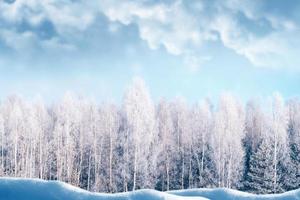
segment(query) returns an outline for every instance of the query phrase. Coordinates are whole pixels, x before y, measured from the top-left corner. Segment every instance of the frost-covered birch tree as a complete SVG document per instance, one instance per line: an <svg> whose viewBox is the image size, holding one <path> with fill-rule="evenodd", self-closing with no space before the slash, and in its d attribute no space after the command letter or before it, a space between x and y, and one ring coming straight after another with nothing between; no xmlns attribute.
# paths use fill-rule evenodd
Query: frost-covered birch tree
<svg viewBox="0 0 300 200"><path fill-rule="evenodd" d="M283 174L278 174L279 170L279 164L283 165L287 164L284 162L286 162L285 158L288 153L288 137L287 133L288 121L287 110L284 103L283 98L277 93L275 93L273 97L272 108L271 120L270 129L271 133L271 137L270 139L273 143L272 145L274 154L273 157L273 192L276 193L280 191L280 184L278 181Z"/></svg>
<svg viewBox="0 0 300 200"><path fill-rule="evenodd" d="M132 190L139 188L143 188L148 187L154 184L151 180L151 177L153 174L151 163L152 159L156 159L152 157L153 140L154 141L156 136L155 127L155 118L154 105L151 99L147 89L144 83L140 78L136 78L133 83L133 84L128 90L125 95L123 104L123 108L126 119L127 127L128 141L130 145L127 147L131 149L130 153L131 153L129 162L132 162L133 177L132 178Z"/></svg>
<svg viewBox="0 0 300 200"><path fill-rule="evenodd" d="M172 183L175 167L174 169L175 164L174 155L176 151L176 139L174 136L174 127L172 119L171 107L169 103L164 100L161 100L157 108L157 114L156 121L158 129L158 141L157 146L159 153L157 163L158 169L158 184L159 188L163 191L172 189Z"/></svg>
<svg viewBox="0 0 300 200"><path fill-rule="evenodd" d="M244 136L244 117L239 105L235 99L230 94L226 94L221 97L219 104L218 110L215 114L213 148L217 170L218 180L218 186L231 188L236 186L241 177L241 174L243 167L244 152L242 144L242 140Z"/></svg>
<svg viewBox="0 0 300 200"><path fill-rule="evenodd" d="M192 151L192 155L194 163L192 169L194 173L192 173L193 187L208 187L214 185L213 177L214 163L212 162L211 147L212 149L211 142L211 132L213 124L213 118L211 105L208 99L195 105L192 109L190 119L191 117L191 123Z"/></svg>
<svg viewBox="0 0 300 200"><path fill-rule="evenodd" d="M186 100L182 97L177 97L173 104L172 112L174 128L174 135L176 138L176 153L172 156L176 157L176 164L175 177L177 189L183 189L188 187L188 178L189 168L188 170L189 165L191 145L191 131L189 115L189 108L187 105Z"/></svg>

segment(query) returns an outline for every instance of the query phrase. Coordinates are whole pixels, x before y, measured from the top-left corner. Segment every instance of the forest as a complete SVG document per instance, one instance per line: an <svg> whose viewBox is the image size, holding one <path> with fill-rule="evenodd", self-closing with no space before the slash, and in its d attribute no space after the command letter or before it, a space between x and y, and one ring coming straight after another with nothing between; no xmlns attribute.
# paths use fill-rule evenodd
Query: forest
<svg viewBox="0 0 300 200"><path fill-rule="evenodd" d="M243 102L229 93L221 94L217 104L207 98L193 104L188 103L183 97L177 97L171 100L162 99L154 103L143 80L135 79L126 91L120 103L105 102L99 104L92 100L68 93L59 101L52 104L48 104L39 99L29 101L15 95L3 99L0 104L0 176L10 177L37 178L48 180L59 180L92 191L112 193L148 188L163 191L191 188L208 188L223 187L261 194L285 192L300 187L300 100L296 98L284 99L277 92L270 98L259 98Z"/></svg>

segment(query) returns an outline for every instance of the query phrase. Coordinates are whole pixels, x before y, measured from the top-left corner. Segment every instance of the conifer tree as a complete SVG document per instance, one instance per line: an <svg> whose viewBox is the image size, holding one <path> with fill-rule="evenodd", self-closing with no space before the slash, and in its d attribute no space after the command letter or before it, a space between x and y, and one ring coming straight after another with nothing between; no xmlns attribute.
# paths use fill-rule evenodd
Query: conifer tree
<svg viewBox="0 0 300 200"><path fill-rule="evenodd" d="M250 157L250 163L249 170L246 176L246 180L244 183L244 190L248 191L249 192L260 194L265 194L274 192L273 191L273 153L271 147L270 149L270 144L269 144L264 140L262 140L259 145L257 149Z"/></svg>

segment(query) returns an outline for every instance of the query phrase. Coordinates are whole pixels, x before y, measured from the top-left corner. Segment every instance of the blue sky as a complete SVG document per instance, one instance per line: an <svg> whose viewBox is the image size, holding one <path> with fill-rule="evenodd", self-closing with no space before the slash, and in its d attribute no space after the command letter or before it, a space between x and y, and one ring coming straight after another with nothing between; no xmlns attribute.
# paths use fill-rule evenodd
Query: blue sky
<svg viewBox="0 0 300 200"><path fill-rule="evenodd" d="M59 98L67 91L72 91L78 94L93 97L100 101L113 99L119 101L133 77L138 76L144 79L154 99L162 97L173 98L180 95L193 102L204 97L217 98L222 92L230 92L245 100L255 97L268 97L274 92L279 92L286 98L300 95L300 4L299 0L243 0L204 0L190 1L162 0L158 1L148 0L95 0L91 1L77 0L0 0L0 99L15 93L31 98L38 94L48 101L54 101Z"/></svg>

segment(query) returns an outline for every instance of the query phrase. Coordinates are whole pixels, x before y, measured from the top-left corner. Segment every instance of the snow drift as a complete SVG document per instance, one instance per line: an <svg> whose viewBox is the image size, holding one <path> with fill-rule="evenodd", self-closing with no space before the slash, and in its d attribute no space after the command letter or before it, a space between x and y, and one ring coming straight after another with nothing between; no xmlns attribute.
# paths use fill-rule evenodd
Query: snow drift
<svg viewBox="0 0 300 200"><path fill-rule="evenodd" d="M220 188L212 189L203 188L199 189L191 189L174 191L170 191L167 193L171 194L186 197L200 196L208 199L215 200L233 200L231 199L240 200L295 200L299 199L300 200L300 189L279 194L257 195L239 191L231 189L225 188Z"/></svg>
<svg viewBox="0 0 300 200"><path fill-rule="evenodd" d="M237 191L228 189L193 189L165 192L161 192L153 190L140 190L132 192L113 194L108 194L94 193L57 181L47 181L36 179L3 178L0 178L0 199L3 200L201 200L210 199L214 200L219 199L225 200L234 199L255 199L259 200L270 199L286 200L293 199L300 199L300 190L291 191L283 194L269 195L255 195Z"/></svg>
<svg viewBox="0 0 300 200"><path fill-rule="evenodd" d="M206 198L200 197L183 197L166 193L153 190L140 190L133 192L122 193L114 194L109 194L93 193L70 185L62 182L56 181L46 181L38 179L29 179L7 178L0 178L0 200L206 200Z"/></svg>

